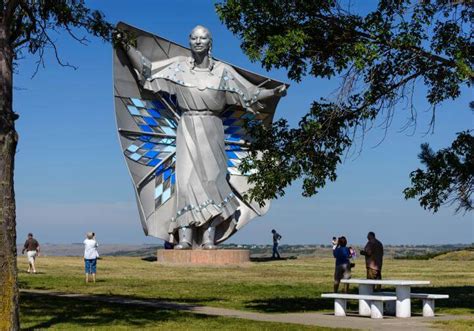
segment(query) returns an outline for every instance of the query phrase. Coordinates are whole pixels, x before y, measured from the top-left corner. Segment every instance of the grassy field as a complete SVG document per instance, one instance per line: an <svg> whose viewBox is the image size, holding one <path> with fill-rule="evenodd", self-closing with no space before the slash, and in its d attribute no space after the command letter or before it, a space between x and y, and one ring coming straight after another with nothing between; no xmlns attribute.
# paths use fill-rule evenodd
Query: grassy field
<svg viewBox="0 0 474 331"><path fill-rule="evenodd" d="M262 312L282 312L333 311L333 300L320 299L320 293L332 291L333 259L327 258L305 258L267 262L255 262L244 266L222 267L198 267L164 266L135 257L106 257L98 262L98 283L85 285L83 277L83 262L81 258L73 257L39 257L38 262L38 274L32 275L26 273L27 266L25 258L19 258L20 284L21 289L39 289L73 293L83 293L101 295L119 295L137 298L145 298ZM451 299L437 301L437 312L447 314L474 314L474 261L416 260L402 260L386 259L384 267L384 278L432 280L431 288L414 288L415 291L450 294ZM34 299L24 295L22 300L23 320L27 323L38 323L27 319L31 317L29 303ZM353 278L364 277L365 271L362 260L358 260L353 273ZM182 318L193 320L193 325L207 322L206 318L184 314ZM178 323L175 319L175 315L184 313L163 312L166 323ZM215 323L231 324L218 318L210 318ZM420 311L421 304L414 302L414 312ZM100 307L101 315L107 315L107 306ZM263 327L249 325L247 329ZM236 326L242 325L240 320ZM156 311L158 318L161 313Z"/></svg>

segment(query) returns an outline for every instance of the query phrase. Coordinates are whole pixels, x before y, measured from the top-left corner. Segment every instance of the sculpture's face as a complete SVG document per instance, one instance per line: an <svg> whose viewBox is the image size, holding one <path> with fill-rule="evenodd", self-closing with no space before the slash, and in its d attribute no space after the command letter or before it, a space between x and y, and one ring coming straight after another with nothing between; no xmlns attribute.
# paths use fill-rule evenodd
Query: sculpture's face
<svg viewBox="0 0 474 331"><path fill-rule="evenodd" d="M194 53L208 53L209 50L212 42L209 31L206 29L201 27L197 27L191 32L189 41L191 49Z"/></svg>

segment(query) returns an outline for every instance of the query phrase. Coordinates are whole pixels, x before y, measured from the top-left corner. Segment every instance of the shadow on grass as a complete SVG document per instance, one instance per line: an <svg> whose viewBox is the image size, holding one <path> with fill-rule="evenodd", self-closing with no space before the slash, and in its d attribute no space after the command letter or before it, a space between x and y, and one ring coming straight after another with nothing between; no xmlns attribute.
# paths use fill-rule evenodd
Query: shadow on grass
<svg viewBox="0 0 474 331"><path fill-rule="evenodd" d="M141 259L142 261L151 262L157 262L157 257L155 256L145 256L147 257L142 257Z"/></svg>
<svg viewBox="0 0 474 331"><path fill-rule="evenodd" d="M177 310L168 310L161 308L125 303L116 303L104 302L97 300L87 300L74 298L52 297L47 295L22 293L20 300L21 319L22 325L27 326L21 330L34 330L53 327L62 324L84 327L94 327L109 326L113 329L114 325L126 326L135 328L143 326L171 321L176 322L181 322L185 319L209 320L217 318L216 317L197 314L192 314Z"/></svg>
<svg viewBox="0 0 474 331"><path fill-rule="evenodd" d="M445 287L412 287L411 290L414 293L449 294L449 299L440 299L435 301L436 310L440 308L443 309L467 309L470 314L474 314L474 286L449 286ZM422 303L420 299L412 299L412 310L416 312L421 312ZM383 288L383 291L390 291L395 292L395 288L386 287L388 288Z"/></svg>
<svg viewBox="0 0 474 331"><path fill-rule="evenodd" d="M412 290L413 292L422 293L447 294L449 295L449 299L440 300L436 300L436 308L444 308L448 309L453 308L462 308L469 309L470 314L474 314L474 286L446 286L448 287L414 288Z"/></svg>
<svg viewBox="0 0 474 331"><path fill-rule="evenodd" d="M310 311L317 311L334 309L334 302L331 300L320 298L294 297L281 297L275 298L248 301L245 306L246 308L267 313L286 313Z"/></svg>
<svg viewBox="0 0 474 331"><path fill-rule="evenodd" d="M290 256L288 257L284 257L277 259L278 258L266 257L250 257L250 261L253 262L268 262L279 261L294 260L298 258L295 256Z"/></svg>
<svg viewBox="0 0 474 331"><path fill-rule="evenodd" d="M97 294L96 294L78 294L76 299L83 301L106 302L115 302L119 303L123 301L130 301L130 303L139 305L143 303L152 305L157 303L174 307L180 308L186 311L186 307L191 308L198 306L202 306L210 302L215 302L222 301L222 298L214 297L190 298L170 298L166 297L146 298L138 296L128 295ZM44 293L21 293L22 296L45 298L50 298L54 299L63 295L69 295L62 292L48 291L49 294ZM138 303L133 303L133 300L138 300ZM64 299L69 299L66 297L61 297ZM75 296L77 294L69 294Z"/></svg>
<svg viewBox="0 0 474 331"><path fill-rule="evenodd" d="M315 298L301 297L283 297L254 300L245 302L245 307L259 312L272 313L289 313L311 311L334 310L334 300L321 298L319 294L315 294ZM457 308L468 309L470 314L474 314L474 286L455 286L451 287L433 287L429 288L423 287L411 289L413 292L422 293L449 294L450 298L443 300L436 300L436 309L455 309ZM421 301L414 299L412 303L413 312L416 314L421 312ZM349 300L347 310L357 311L358 307L358 303L354 300ZM357 287L350 287L350 293L357 293ZM388 288L385 290L391 290Z"/></svg>

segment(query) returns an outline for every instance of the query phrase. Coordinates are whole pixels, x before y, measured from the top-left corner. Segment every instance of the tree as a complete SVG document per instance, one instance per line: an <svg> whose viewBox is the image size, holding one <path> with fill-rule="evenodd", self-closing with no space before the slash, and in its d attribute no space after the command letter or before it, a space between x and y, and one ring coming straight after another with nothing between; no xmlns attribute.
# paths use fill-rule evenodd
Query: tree
<svg viewBox="0 0 474 331"><path fill-rule="evenodd" d="M431 149L428 144L422 144L419 158L426 167L426 170L418 169L412 172L410 175L412 187L405 189L404 192L406 198L413 198L420 195L419 200L421 206L434 212L438 211L441 205L446 204L457 204L456 211L458 212L462 210L466 212L473 210L473 203L471 196L474 190L474 138L468 131L457 133L457 137L449 148L442 149L436 152Z"/></svg>
<svg viewBox="0 0 474 331"><path fill-rule="evenodd" d="M73 67L59 57L57 46L50 35L52 31L62 30L68 33L72 38L81 43L87 43L87 38L75 35L76 31L80 30L108 41L112 41L115 30L114 26L104 20L104 16L98 11L88 9L83 0L0 0L0 135L0 310L0 330L19 330L16 252L16 228L14 182L13 183L15 153L18 140L18 135L15 129L15 121L19 116L12 110L13 90L13 71L17 64L17 60L24 54L31 54L38 57L37 70L44 65L43 59L47 48L51 48L58 63L63 66Z"/></svg>
<svg viewBox="0 0 474 331"><path fill-rule="evenodd" d="M363 134L382 120L383 126L388 127L396 109L406 103L412 115L406 128L416 125L416 111L412 101L415 91L423 82L427 100L431 106L433 125L437 105L445 100L459 98L462 86L471 86L473 81L474 48L471 39L470 22L474 16L473 6L469 2L444 0L433 1L403 0L392 1L380 0L375 10L364 15L353 13L349 10L350 3L332 0L226 0L215 6L222 23L242 40L241 47L251 60L260 62L265 69L285 68L289 78L298 82L308 75L324 78L341 76L342 83L334 100L321 99L314 101L310 109L294 129L283 118L267 128L249 122L249 128L255 139L250 146L250 155L241 165L243 171L256 170L249 178L255 185L248 198L261 202L284 195L286 187L299 178L303 179L303 196L315 195L327 182L337 180L336 171L344 156L354 146L356 134Z"/></svg>

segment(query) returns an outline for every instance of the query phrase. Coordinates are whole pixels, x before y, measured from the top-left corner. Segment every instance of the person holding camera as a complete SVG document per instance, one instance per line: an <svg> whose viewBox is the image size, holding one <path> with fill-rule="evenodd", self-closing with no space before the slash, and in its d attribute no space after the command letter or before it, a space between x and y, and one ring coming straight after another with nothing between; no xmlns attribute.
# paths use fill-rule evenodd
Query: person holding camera
<svg viewBox="0 0 474 331"><path fill-rule="evenodd" d="M95 233L93 232L88 232L86 235L86 239L83 241L84 247L85 276L86 276L85 280L87 284L89 281L89 275L91 275L93 283L97 282L96 281L96 273L97 259L99 258L99 254L97 248L98 248L98 244L96 240Z"/></svg>
<svg viewBox="0 0 474 331"><path fill-rule="evenodd" d="M337 243L333 240L333 255L335 259L334 288L334 292L337 293L341 279L351 279L351 261L350 263L351 254L349 249L347 246L347 240L343 235L337 239ZM347 293L349 288L349 284L345 284L343 291L345 293Z"/></svg>

